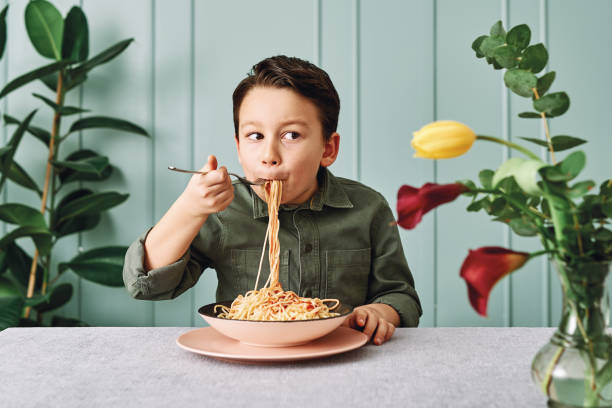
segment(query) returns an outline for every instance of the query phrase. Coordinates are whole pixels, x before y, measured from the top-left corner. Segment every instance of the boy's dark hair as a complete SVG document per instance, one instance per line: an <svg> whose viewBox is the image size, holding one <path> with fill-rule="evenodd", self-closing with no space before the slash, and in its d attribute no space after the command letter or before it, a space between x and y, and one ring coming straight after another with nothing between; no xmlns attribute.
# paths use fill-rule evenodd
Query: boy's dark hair
<svg viewBox="0 0 612 408"><path fill-rule="evenodd" d="M325 140L329 139L332 133L336 131L340 106L339 96L331 80L326 72L310 62L294 57L280 55L265 59L256 64L243 80L237 86L233 94L233 117L236 137L238 137L239 115L239 110L242 102L247 93L256 86L284 88L289 88L301 95L311 100L318 109Z"/></svg>

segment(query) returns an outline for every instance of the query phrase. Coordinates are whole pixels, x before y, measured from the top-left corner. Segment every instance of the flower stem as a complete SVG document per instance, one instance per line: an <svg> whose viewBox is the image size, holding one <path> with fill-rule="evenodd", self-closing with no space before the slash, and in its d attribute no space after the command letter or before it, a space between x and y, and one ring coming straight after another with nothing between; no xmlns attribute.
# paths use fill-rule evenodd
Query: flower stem
<svg viewBox="0 0 612 408"><path fill-rule="evenodd" d="M511 148L513 148L523 153L532 159L540 161L541 159L531 151L527 149L522 146L516 144L496 137L483 135L477 135L477 139L482 140L490 141L505 145Z"/></svg>

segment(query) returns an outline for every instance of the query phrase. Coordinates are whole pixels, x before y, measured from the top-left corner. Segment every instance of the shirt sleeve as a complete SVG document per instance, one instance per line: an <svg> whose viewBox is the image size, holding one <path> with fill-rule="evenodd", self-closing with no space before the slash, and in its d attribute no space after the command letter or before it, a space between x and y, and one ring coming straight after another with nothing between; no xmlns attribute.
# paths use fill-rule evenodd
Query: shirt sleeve
<svg viewBox="0 0 612 408"><path fill-rule="evenodd" d="M422 311L420 300L414 286L414 280L405 257L397 225L393 225L394 218L392 212L384 198L383 204L378 212L372 227L372 245L373 255L371 277L368 292L368 303L384 303L394 308L400 314L400 327L417 327Z"/></svg>
<svg viewBox="0 0 612 408"><path fill-rule="evenodd" d="M210 258L205 255L206 242L218 245L219 239L212 240L205 237L214 233L216 223L211 220L212 216L211 215L184 255L175 262L165 266L146 271L144 265L144 242L151 228L146 231L131 244L126 253L123 269L123 276L124 284L129 294L134 298L144 300L159 300L174 299L195 285L206 268L214 266ZM205 235L202 231L208 231Z"/></svg>

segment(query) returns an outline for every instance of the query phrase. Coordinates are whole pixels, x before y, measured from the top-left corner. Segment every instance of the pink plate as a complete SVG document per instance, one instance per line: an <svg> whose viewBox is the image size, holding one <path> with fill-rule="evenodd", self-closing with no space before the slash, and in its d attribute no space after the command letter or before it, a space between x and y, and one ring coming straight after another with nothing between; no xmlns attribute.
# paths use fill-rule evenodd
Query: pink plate
<svg viewBox="0 0 612 408"><path fill-rule="evenodd" d="M331 333L307 344L289 347L264 347L250 346L223 335L210 326L189 331L178 337L176 341L179 347L192 352L220 359L247 362L278 362L311 359L323 357L341 353L356 349L364 345L368 341L368 337L361 332L347 327L339 327Z"/></svg>

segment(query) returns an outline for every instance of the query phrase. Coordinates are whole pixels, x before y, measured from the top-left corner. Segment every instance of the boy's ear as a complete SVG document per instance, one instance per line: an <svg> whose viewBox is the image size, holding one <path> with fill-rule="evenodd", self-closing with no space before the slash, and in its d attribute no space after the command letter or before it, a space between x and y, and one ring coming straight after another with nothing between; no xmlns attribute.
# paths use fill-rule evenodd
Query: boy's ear
<svg viewBox="0 0 612 408"><path fill-rule="evenodd" d="M335 162L336 159L339 152L339 147L340 135L335 131L325 143L323 155L321 160L320 165L324 167L328 167Z"/></svg>

